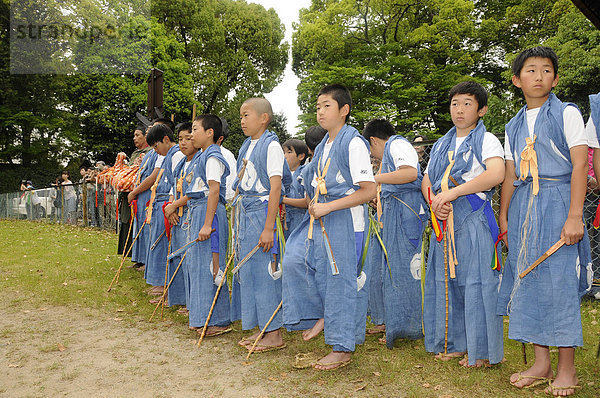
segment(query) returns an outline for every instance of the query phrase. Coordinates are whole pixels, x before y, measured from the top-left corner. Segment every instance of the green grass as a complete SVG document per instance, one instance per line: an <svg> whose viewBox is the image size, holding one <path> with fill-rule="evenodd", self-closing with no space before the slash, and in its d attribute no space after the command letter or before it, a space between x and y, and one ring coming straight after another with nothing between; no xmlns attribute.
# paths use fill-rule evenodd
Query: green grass
<svg viewBox="0 0 600 398"><path fill-rule="evenodd" d="M109 232L67 226L21 221L0 221L0 240L5 243L0 248L0 287L4 293L3 302L14 311L25 311L32 308L42 309L63 306L86 315L86 307L106 313L107 319L118 317L124 325L151 329L157 327L158 322L147 322L155 306L147 304L146 285L139 272L124 268L118 285L110 293L106 290L120 262L120 256L116 255L117 237ZM423 349L423 341L399 340L392 351L377 342L378 336L367 336L366 343L358 346L351 365L337 372L319 372L312 370L294 370L291 365L297 352L325 354L331 349L323 343L323 336L304 343L298 333L283 332L288 349L252 356L249 363L244 363L245 353L240 349L240 356L231 358L232 366L251 366L255 377L236 380L240 389L265 385L277 396L408 396L422 397L461 396L532 396L533 391L520 391L509 385L508 378L514 372L524 369L520 344L505 338L505 362L490 369L464 369L455 362L439 362ZM584 300L582 306L585 346L576 350L576 364L582 390L577 394L581 397L600 397L600 361L595 358L599 335L600 301ZM165 324L170 325L174 336L189 336L186 326L187 319L176 314L174 309L167 308L165 312ZM240 323L235 323L235 333L222 337L224 344L234 345L242 335ZM52 365L59 372L61 380L70 381L78 375L62 371L61 364ZM59 349L50 340L41 346L41 352L50 352ZM0 337L8 337L14 332L10 330L0 330ZM528 346L528 359L533 361L533 348ZM556 367L557 354L553 353L553 359ZM212 346L217 354L221 348ZM163 360L159 366L167 366Z"/></svg>

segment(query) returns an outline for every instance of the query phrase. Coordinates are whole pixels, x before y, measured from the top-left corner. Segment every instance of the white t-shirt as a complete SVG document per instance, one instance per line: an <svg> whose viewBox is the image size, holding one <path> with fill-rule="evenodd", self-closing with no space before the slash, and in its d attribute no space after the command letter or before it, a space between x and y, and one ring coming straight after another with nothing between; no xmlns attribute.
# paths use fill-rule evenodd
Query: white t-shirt
<svg viewBox="0 0 600 398"><path fill-rule="evenodd" d="M158 155L155 164L154 168L161 168L165 157L161 155Z"/></svg>
<svg viewBox="0 0 600 398"><path fill-rule="evenodd" d="M214 157L210 157L206 163L206 178L207 182L212 181L221 182L221 177L224 173L225 169L225 165L221 161ZM195 178L190 192L202 192L208 195L209 188L204 182L200 176L194 176Z"/></svg>
<svg viewBox="0 0 600 398"><path fill-rule="evenodd" d="M563 112L563 121L566 141L569 149L575 146L582 145L588 145L588 135L587 135L583 118L577 108L568 105ZM537 108L526 111L527 124L530 138L533 138L534 133L534 128L537 117L541 108ZM504 142L505 159L508 160L514 161L514 157L511 148L508 137L505 132L505 144ZM562 157L564 156L557 151L557 155Z"/></svg>
<svg viewBox="0 0 600 398"><path fill-rule="evenodd" d="M482 160L484 163L489 159L495 157L504 158L504 151L501 143L495 135L486 131L482 143ZM482 174L485 170L482 164L481 164L474 155L473 160L470 170L463 174L462 174L461 178L466 182L470 181ZM466 137L456 137L456 146L452 150L456 151L464 141L467 138ZM478 192L477 196L485 200L486 197L484 193ZM429 162L424 174L428 174ZM463 156L467 156L466 152Z"/></svg>
<svg viewBox="0 0 600 398"><path fill-rule="evenodd" d="M221 150L222 154L226 160L230 170L230 174L226 178L226 200L230 202L234 195L234 190L232 189L233 183L237 175L237 166L235 157L232 152L225 147L221 146Z"/></svg>
<svg viewBox="0 0 600 398"><path fill-rule="evenodd" d="M374 179L369 150L360 137L355 137L350 142L348 146L350 171L352 178L352 184L357 185L361 182L374 182ZM365 230L364 208L361 204L360 205L350 208L352 216L354 229L355 232L361 232ZM321 167L324 167L324 163L329 155L333 141L325 143ZM339 172L336 178L340 184L344 180ZM356 191L352 187L344 194L349 195ZM311 185L317 187L316 177L314 175Z"/></svg>
<svg viewBox="0 0 600 398"><path fill-rule="evenodd" d="M395 139L390 145L390 155L392 156L394 167L396 170L403 166L407 166L412 167L416 169L418 168L418 155L416 151L411 143L405 140L399 139Z"/></svg>
<svg viewBox="0 0 600 398"><path fill-rule="evenodd" d="M267 151L267 174L269 178L276 176L282 177L283 173L284 157L283 149L279 143L273 140L269 145ZM256 180L256 190L259 194L264 192L267 194L260 197L261 201L268 201L269 193L268 191L261 183L254 165L250 162L248 162L240 185L248 190ZM259 139L253 140L252 139L244 158L248 160Z"/></svg>
<svg viewBox="0 0 600 398"><path fill-rule="evenodd" d="M592 148L600 148L600 144L598 141L597 132L592 118L590 115L590 117L585 128L587 139L588 137L588 146Z"/></svg>
<svg viewBox="0 0 600 398"><path fill-rule="evenodd" d="M186 157L181 151L177 151L173 156L172 161L172 167L171 171L174 179L174 183L170 191L170 195L175 196L176 185L178 180L181 176L175 174L175 170L177 166L182 159ZM186 161L184 166L184 170L186 170L189 165L190 161Z"/></svg>

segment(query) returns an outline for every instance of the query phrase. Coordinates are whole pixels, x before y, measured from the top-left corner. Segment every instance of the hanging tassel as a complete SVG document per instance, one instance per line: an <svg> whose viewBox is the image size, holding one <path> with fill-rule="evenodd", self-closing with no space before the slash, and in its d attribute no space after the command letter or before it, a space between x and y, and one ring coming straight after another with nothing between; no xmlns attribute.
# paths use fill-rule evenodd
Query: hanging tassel
<svg viewBox="0 0 600 398"><path fill-rule="evenodd" d="M502 239L507 233L508 232L504 232L500 234L499 235L494 245L494 255L492 260L491 267L492 269L497 271L501 271L502 266L501 251L498 250L498 246Z"/></svg>

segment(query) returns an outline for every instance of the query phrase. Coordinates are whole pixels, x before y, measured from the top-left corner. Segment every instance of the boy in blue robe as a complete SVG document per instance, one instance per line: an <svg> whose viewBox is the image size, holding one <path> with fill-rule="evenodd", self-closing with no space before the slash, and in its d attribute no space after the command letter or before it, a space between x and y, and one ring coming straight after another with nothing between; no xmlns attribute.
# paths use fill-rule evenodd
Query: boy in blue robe
<svg viewBox="0 0 600 398"><path fill-rule="evenodd" d="M291 330L307 329L303 334L304 340L310 340L324 330L326 344L332 345L332 352L315 363L316 370L332 370L347 365L351 360L357 338L359 289L357 278L360 273L360 254L362 250L365 221L364 205L375 196L376 190L366 141L357 130L345 124L350 114L351 98L348 89L342 85L334 84L323 88L318 94L317 105L317 121L328 133L317 147L312 162L304 168L304 179L308 196L313 199L307 214L300 225L290 235L283 261L284 273L284 320L287 328ZM362 321L362 340L364 336L365 316Z"/></svg>
<svg viewBox="0 0 600 398"><path fill-rule="evenodd" d="M284 235L287 240L290 233L299 225L306 212L307 204L304 186L302 178L302 172L309 154L307 145L303 141L296 139L290 139L283 143L284 156L292 174L292 182L288 194L282 198L282 204L285 205L286 224L284 228Z"/></svg>
<svg viewBox="0 0 600 398"><path fill-rule="evenodd" d="M506 126L505 150L506 162L506 176L502 186L499 221L501 231L508 231L508 254L498 302L498 313L510 316L509 338L534 345L535 362L529 369L511 375L510 382L519 389L550 381L553 377L549 346L557 346L559 354L557 372L546 392L558 396L572 395L579 388L574 363L575 347L583 345L580 305L580 298L589 288L591 265L589 242L583 221L583 204L586 191L588 166L587 159L587 139L581 114L573 104L563 103L551 92L558 82L558 59L553 50L547 47L535 47L519 53L512 66L512 83L522 90L526 104ZM564 240L564 245L524 277L519 275L560 239Z"/></svg>
<svg viewBox="0 0 600 398"><path fill-rule="evenodd" d="M238 176L234 182L233 188L239 194L233 200L235 223L235 243L236 263L247 256L257 245L262 249L255 252L234 276L234 284L232 292L232 308L241 308L242 329L248 330L258 327L262 330L281 302L281 269L271 251L276 244L275 237L275 224L281 197L284 193L284 186L291 182L291 175L284 158L283 150L276 135L267 129L274 115L270 104L265 98L250 98L243 103L240 109L241 127L247 138L240 149L237 161ZM277 312L256 347L254 352L263 352L285 347L280 330L282 323L281 312ZM260 330L251 336L241 340L238 345L250 349ZM235 319L238 314L231 314Z"/></svg>
<svg viewBox="0 0 600 398"><path fill-rule="evenodd" d="M179 151L179 147L174 141L173 133L167 125L157 124L149 130L146 138L148 145L152 147L157 154L163 157L159 172L154 188L154 197L150 219L149 245L146 258L146 282L153 286L164 286L166 275L166 264L169 246L169 240L166 233L163 205L169 201L171 188L174 184L173 169L173 163L177 163L185 156ZM181 303L169 303L173 305Z"/></svg>
<svg viewBox="0 0 600 398"><path fill-rule="evenodd" d="M431 210L442 226L444 238L438 240L432 233L425 281L424 310L423 314L426 350L435 353L438 359L447 360L468 355L460 361L461 365L471 367L499 363L503 358L503 318L496 314L495 307L498 293L499 271L491 268L498 229L491 205L492 189L504 179L503 149L498 139L486 130L481 118L487 112L487 93L482 86L474 82L468 81L455 85L449 92L450 112L454 127L434 144L422 184L422 195L430 201Z"/></svg>
<svg viewBox="0 0 600 398"><path fill-rule="evenodd" d="M388 348L393 348L394 341L398 338L407 338L416 339L422 337L421 296L421 247L424 224L428 218L425 212L426 204L421 194L422 175L418 161L418 154L410 142L400 135L396 135L393 127L388 121L381 119L374 119L367 124L362 134L370 142L371 156L381 161L381 171L375 177L375 182L381 186L380 200L381 220L383 224L382 239L388 256L383 256L383 271L383 295L386 341Z"/></svg>

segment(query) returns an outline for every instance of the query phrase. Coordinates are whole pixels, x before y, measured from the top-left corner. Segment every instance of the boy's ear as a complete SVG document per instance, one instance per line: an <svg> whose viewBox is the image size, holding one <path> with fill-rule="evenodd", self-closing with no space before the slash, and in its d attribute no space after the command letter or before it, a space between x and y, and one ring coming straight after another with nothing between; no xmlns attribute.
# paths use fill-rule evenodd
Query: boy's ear
<svg viewBox="0 0 600 398"><path fill-rule="evenodd" d="M558 85L559 80L559 76L560 75L556 74L555 78L554 78L552 86L553 88L556 87L557 83Z"/></svg>
<svg viewBox="0 0 600 398"><path fill-rule="evenodd" d="M340 113L345 117L349 114L350 110L350 106L347 104L346 104L340 108Z"/></svg>
<svg viewBox="0 0 600 398"><path fill-rule="evenodd" d="M298 159L302 162L306 157L307 156L303 153L301 153L297 155Z"/></svg>
<svg viewBox="0 0 600 398"><path fill-rule="evenodd" d="M512 80L513 85L514 85L519 88L521 88L521 84L519 76L513 75L511 80Z"/></svg>
<svg viewBox="0 0 600 398"><path fill-rule="evenodd" d="M261 116L261 124L262 122L265 126L269 124L270 122L270 118L268 113L262 113Z"/></svg>
<svg viewBox="0 0 600 398"><path fill-rule="evenodd" d="M478 110L478 115L480 118L484 116L487 112L488 111L488 107L487 105Z"/></svg>

